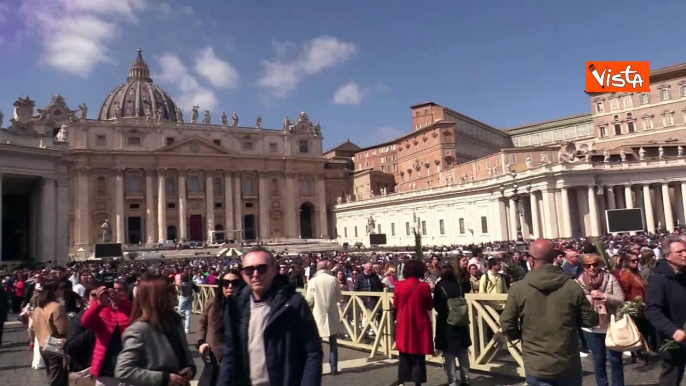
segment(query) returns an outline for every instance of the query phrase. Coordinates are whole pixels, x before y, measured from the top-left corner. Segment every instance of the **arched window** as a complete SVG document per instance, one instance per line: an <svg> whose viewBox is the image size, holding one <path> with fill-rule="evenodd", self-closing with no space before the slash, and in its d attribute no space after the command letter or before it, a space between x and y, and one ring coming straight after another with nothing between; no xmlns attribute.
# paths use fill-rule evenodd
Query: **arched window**
<svg viewBox="0 0 686 386"><path fill-rule="evenodd" d="M222 182L220 178L215 178L213 182L213 188L214 196L220 197L223 195Z"/></svg>
<svg viewBox="0 0 686 386"><path fill-rule="evenodd" d="M311 195L311 187L310 182L308 179L304 179L302 180L301 181L301 189L302 195L307 196Z"/></svg>
<svg viewBox="0 0 686 386"><path fill-rule="evenodd" d="M279 193L279 184L277 179L275 178L274 177L271 181L271 194L274 195L278 195Z"/></svg>
<svg viewBox="0 0 686 386"><path fill-rule="evenodd" d="M142 193L141 184L141 179L140 175L134 174L132 174L127 176L126 182L126 192L129 193Z"/></svg>
<svg viewBox="0 0 686 386"><path fill-rule="evenodd" d="M96 182L96 188L97 196L100 197L106 197L107 195L106 180L104 176L98 176Z"/></svg>
<svg viewBox="0 0 686 386"><path fill-rule="evenodd" d="M202 191L199 177L195 176L191 176L188 181L188 189L189 193L201 193Z"/></svg>
<svg viewBox="0 0 686 386"><path fill-rule="evenodd" d="M177 227L172 225L167 227L167 240L171 240L173 241L177 240Z"/></svg>
<svg viewBox="0 0 686 386"><path fill-rule="evenodd" d="M176 182L174 178L172 177L167 177L166 179L166 183L165 188L166 196L171 197L175 197L176 195Z"/></svg>

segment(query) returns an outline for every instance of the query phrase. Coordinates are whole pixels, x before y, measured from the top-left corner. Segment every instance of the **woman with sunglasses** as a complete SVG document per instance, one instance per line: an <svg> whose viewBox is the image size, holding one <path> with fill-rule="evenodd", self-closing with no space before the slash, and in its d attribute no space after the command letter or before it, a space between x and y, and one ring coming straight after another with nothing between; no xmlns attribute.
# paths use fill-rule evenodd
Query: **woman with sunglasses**
<svg viewBox="0 0 686 386"><path fill-rule="evenodd" d="M608 351L605 345L606 334L611 315L615 314L624 301L624 294L615 276L603 270L601 257L597 254L586 254L583 258L583 274L576 280L583 290L594 309L598 313L600 322L598 326L591 328L581 328L591 350L597 386L608 386L607 369L608 352L612 376L612 386L624 386L624 381L622 352L614 351Z"/></svg>
<svg viewBox="0 0 686 386"><path fill-rule="evenodd" d="M637 253L633 251L627 251L622 254L619 276L617 278L625 295L625 299L632 301L638 299L645 304L647 284L641 275L638 268L640 259ZM638 315L633 318L638 329L642 336L646 338L650 337L652 328L644 315L645 306L638 310ZM642 366L648 364L650 360L645 351L642 349L637 352L632 352L632 362L638 361Z"/></svg>
<svg viewBox="0 0 686 386"><path fill-rule="evenodd" d="M206 355L210 352L214 355L218 363L222 361L224 333L223 316L230 297L236 295L245 284L238 270L233 269L220 278L218 285L215 289L215 296L210 299L206 304L201 317L198 330L198 350L201 355Z"/></svg>

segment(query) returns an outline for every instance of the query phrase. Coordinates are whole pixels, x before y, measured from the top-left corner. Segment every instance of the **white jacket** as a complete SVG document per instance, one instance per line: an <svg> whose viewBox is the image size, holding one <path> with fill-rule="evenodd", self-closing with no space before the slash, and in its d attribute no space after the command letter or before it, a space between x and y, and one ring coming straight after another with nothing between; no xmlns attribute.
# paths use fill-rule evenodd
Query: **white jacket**
<svg viewBox="0 0 686 386"><path fill-rule="evenodd" d="M307 283L307 290L306 299L309 305L313 308L312 313L317 325L320 337L325 338L341 333L343 330L340 321L338 303L341 298L341 290L337 279L325 270L321 270Z"/></svg>

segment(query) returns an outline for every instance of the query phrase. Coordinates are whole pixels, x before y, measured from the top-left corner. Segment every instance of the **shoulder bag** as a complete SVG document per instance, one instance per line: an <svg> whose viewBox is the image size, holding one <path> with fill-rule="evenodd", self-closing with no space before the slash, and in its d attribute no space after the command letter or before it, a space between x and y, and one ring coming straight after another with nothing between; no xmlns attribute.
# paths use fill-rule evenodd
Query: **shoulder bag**
<svg viewBox="0 0 686 386"><path fill-rule="evenodd" d="M605 342L607 349L621 352L628 351L632 352L640 350L644 346L642 337L637 327L632 319L628 314L617 320L614 315L611 315L610 322L606 335Z"/></svg>
<svg viewBox="0 0 686 386"><path fill-rule="evenodd" d="M449 298L447 293L442 285L438 284L446 298L448 309L447 323L451 326L465 326L469 325L469 315L467 302L462 295L462 290L459 282L458 284L459 292L458 297Z"/></svg>
<svg viewBox="0 0 686 386"><path fill-rule="evenodd" d="M49 337L46 340L43 345L43 351L56 355L60 356L64 355L63 344L64 346L64 340L54 337L48 318L45 316L43 308L40 308L41 314L46 323L50 333Z"/></svg>

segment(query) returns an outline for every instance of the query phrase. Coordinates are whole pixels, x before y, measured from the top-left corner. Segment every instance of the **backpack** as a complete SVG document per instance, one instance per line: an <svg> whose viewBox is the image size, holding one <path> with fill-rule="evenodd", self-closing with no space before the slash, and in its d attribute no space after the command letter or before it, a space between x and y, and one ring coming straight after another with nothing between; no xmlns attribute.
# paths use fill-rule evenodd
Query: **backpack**
<svg viewBox="0 0 686 386"><path fill-rule="evenodd" d="M468 306L466 300L462 296L462 289L460 283L458 283L458 287L460 290L460 295L457 297L449 298L443 286L438 285L441 289L446 298L447 302L448 310L448 316L447 321L448 325L453 326L465 326L469 325L469 317Z"/></svg>
<svg viewBox="0 0 686 386"><path fill-rule="evenodd" d="M607 349L621 352L628 351L632 352L640 350L644 346L643 339L634 322L630 316L626 315L619 319L615 319L615 315L611 315L610 323L607 332L605 342Z"/></svg>

